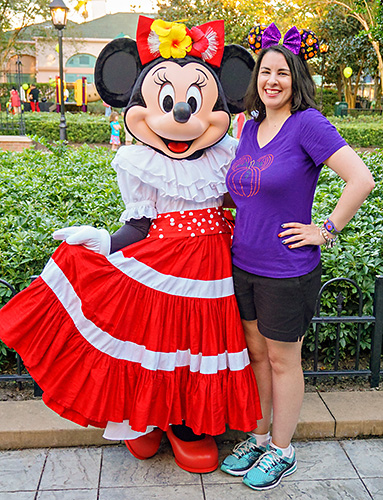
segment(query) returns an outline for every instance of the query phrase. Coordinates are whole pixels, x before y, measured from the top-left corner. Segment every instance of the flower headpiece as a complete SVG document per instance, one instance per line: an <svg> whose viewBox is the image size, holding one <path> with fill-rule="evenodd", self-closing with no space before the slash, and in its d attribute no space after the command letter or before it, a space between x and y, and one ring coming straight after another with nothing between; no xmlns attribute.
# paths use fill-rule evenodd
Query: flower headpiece
<svg viewBox="0 0 383 500"><path fill-rule="evenodd" d="M144 16L140 16L137 29L137 46L140 58L143 65L161 56L166 59L173 58L183 58L188 54L200 58L213 66L220 67L224 49L224 21L222 20L209 22L189 29L181 22L169 22L161 20L154 20Z"/></svg>
<svg viewBox="0 0 383 500"><path fill-rule="evenodd" d="M317 37L312 31L300 29L300 31L294 26L288 30L283 38L282 46L284 46L296 55L300 55L306 60L313 58L318 53L319 47L319 42ZM271 47L277 45L281 42L282 35L276 25L273 23L267 27L263 25L254 26L250 31L248 37L248 41L251 49L257 54L262 49Z"/></svg>

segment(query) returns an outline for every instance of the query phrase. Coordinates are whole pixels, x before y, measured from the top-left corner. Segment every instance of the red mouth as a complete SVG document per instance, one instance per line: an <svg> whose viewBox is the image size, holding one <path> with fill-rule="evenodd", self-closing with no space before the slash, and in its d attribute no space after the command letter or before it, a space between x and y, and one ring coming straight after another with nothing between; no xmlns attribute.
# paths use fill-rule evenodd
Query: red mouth
<svg viewBox="0 0 383 500"><path fill-rule="evenodd" d="M176 153L181 153L186 152L190 145L190 143L182 142L169 142L167 145L168 149L173 152Z"/></svg>

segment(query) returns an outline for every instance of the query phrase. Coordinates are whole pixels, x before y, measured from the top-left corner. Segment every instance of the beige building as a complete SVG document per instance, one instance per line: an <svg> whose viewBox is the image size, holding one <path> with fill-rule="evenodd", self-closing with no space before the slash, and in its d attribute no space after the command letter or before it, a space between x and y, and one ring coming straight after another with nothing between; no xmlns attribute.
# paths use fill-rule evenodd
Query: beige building
<svg viewBox="0 0 383 500"><path fill-rule="evenodd" d="M64 78L67 83L72 83L82 77L86 77L88 82L92 84L95 63L98 55L105 45L114 38L129 37L135 39L136 30L139 13L119 13L117 14L110 14L88 22L79 24L69 21L63 33L63 48ZM0 82L17 82L18 67L20 70L20 83L46 83L55 78L59 75L58 39L57 32L51 22L47 22L25 28L17 44L17 48L5 64L0 73ZM143 14L153 18L154 14Z"/></svg>

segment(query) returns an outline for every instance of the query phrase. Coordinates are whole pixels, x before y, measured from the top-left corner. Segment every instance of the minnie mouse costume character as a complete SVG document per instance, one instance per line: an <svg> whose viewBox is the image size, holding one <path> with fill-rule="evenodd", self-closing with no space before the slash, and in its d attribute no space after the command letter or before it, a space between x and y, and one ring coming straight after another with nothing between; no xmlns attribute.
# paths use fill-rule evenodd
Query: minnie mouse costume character
<svg viewBox="0 0 383 500"><path fill-rule="evenodd" d="M30 373L44 391L43 400L54 411L78 424L106 427L104 438L124 440L134 456L143 460L157 453L163 432L167 432L178 466L192 472L210 472L218 466L218 454L213 436L225 432L226 426L243 431L252 431L261 415L256 384L250 363L232 284L230 243L231 233L221 208L226 190L225 177L236 148L236 142L226 134L230 123L230 114L243 110L243 98L255 62L244 48L232 45L224 47L224 21L216 21L189 29L181 23L169 23L140 16L136 41L123 38L110 42L99 55L95 70L96 85L102 100L114 107L126 107L125 123L128 130L142 145L120 147L113 162L125 207L121 220L124 224L112 237L106 230L85 226L65 228L54 233L54 238L65 240L55 252L39 278L7 304L0 313L0 333L4 342L18 351Z"/></svg>

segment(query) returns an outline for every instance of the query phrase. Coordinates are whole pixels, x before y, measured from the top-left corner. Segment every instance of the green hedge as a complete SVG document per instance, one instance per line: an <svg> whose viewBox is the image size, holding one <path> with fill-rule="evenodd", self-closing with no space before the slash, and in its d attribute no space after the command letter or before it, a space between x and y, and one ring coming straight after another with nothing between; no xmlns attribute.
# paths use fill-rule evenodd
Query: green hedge
<svg viewBox="0 0 383 500"><path fill-rule="evenodd" d="M338 117L330 116L329 120L335 125L341 134L349 144L355 147L383 147L383 116L366 116L362 115L357 118L349 117ZM84 144L87 143L108 144L110 137L109 119L102 115L95 115L84 113L66 113L67 131L67 137L69 142ZM36 135L50 141L59 141L59 127L60 115L56 113L25 113L24 116L27 135L32 136ZM19 119L18 115L6 117L4 112L0 117L0 134L17 135L19 131L18 127ZM14 130L1 130L1 124L7 121L16 125ZM121 132L121 142L125 140L124 129L122 125ZM122 117L120 116L118 121L123 125Z"/></svg>
<svg viewBox="0 0 383 500"><path fill-rule="evenodd" d="M109 118L102 115L92 115L84 113L65 113L67 128L67 139L69 142L83 144L87 143L90 144L108 144L110 139L110 129ZM29 112L23 114L25 123L26 135L41 137L48 141L59 141L59 132L60 114L56 113L35 113ZM18 125L19 121L19 115L5 117L3 112L2 117L3 124L6 119L11 123ZM16 127L13 131L0 130L0 133L4 135L18 135L20 130ZM122 117L120 115L119 120L122 127L120 131L120 138L123 143L125 139Z"/></svg>
<svg viewBox="0 0 383 500"><path fill-rule="evenodd" d="M361 147L383 147L383 117L379 115L375 116L362 115L356 118L350 116L344 117L328 117L330 121L334 124L339 132L350 145Z"/></svg>
<svg viewBox="0 0 383 500"><path fill-rule="evenodd" d="M124 207L116 182L115 173L110 164L114 154L106 147L92 148L86 145L79 148L44 142L47 151L28 149L20 153L0 152L0 277L10 282L19 291L29 284L31 275L40 274L45 264L59 243L51 238L55 229L75 224L87 224L97 227L104 227L112 233L119 227L118 219ZM345 276L356 281L363 292L365 303L364 314L372 315L372 309L375 277L383 274L382 236L383 232L383 149L362 156L372 172L376 181L376 187L355 217L341 233L339 245L332 250L323 249L323 282L331 278ZM343 182L326 166L321 173L315 197L313 219L319 224L332 210L342 190ZM333 356L335 331L330 327L323 329L321 352L328 361ZM343 355L353 351L355 327L342 331L341 344ZM324 311L331 310L334 315L335 290L324 298ZM368 349L370 341L371 328L363 328L362 347ZM5 303L10 295L8 289L0 286L0 305ZM305 348L310 351L314 348L313 334L306 335ZM346 305L355 311L355 300L348 300Z"/></svg>
<svg viewBox="0 0 383 500"><path fill-rule="evenodd" d="M19 290L28 285L30 276L40 273L47 260L58 245L52 238L52 233L55 229L74 224L87 224L106 228L112 231L118 227L118 222L123 206L116 182L114 171L110 165L113 155L109 149L85 146L73 149L59 144L49 146L50 151L38 151L31 148L20 153L0 152L0 277L10 282ZM0 288L0 293L4 295L5 290Z"/></svg>

